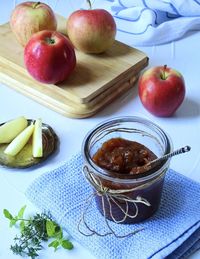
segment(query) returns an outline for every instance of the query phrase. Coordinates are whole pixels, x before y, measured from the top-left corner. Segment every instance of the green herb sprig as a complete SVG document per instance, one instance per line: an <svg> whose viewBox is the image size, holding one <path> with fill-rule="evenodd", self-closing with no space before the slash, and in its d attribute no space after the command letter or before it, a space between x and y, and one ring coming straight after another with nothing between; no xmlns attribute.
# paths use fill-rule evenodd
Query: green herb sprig
<svg viewBox="0 0 200 259"><path fill-rule="evenodd" d="M14 254L22 256L27 256L32 258L30 259L35 259L38 255L39 251L43 248L42 243L44 241L49 241L49 239L53 239L48 245L48 247L53 247L55 252L59 247L69 250L73 249L73 244L67 239L63 238L63 232L62 228L45 213L40 213L42 214L37 213L32 217L24 218L24 213L27 206L23 206L19 211L17 215L13 216L6 208L3 211L4 216L10 221L9 226L11 227L15 226L19 226L20 232L20 236L16 236L14 239L14 245L11 245L10 249L12 250Z"/></svg>

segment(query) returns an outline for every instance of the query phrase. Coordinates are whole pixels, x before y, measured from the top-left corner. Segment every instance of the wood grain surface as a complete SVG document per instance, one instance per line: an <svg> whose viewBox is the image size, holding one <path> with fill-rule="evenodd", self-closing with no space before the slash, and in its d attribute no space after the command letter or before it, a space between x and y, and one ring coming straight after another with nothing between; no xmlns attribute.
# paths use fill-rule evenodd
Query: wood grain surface
<svg viewBox="0 0 200 259"><path fill-rule="evenodd" d="M75 70L67 80L57 85L47 84L43 84L36 81L29 75L24 66L23 57L23 49L16 40L10 29L9 23L0 26L0 81L19 92L52 109L66 116L81 118L88 117L94 114L132 87L141 70L148 65L148 58L145 53L117 41L115 41L112 47L103 54L97 55L86 54L76 51L77 63ZM63 17L57 16L59 26L58 27L60 32L65 33L65 25L66 21Z"/></svg>

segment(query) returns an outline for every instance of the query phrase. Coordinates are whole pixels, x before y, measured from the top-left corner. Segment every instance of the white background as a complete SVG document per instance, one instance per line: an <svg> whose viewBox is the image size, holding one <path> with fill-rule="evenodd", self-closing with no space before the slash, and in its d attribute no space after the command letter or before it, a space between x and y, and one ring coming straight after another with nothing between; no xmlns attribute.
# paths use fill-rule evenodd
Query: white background
<svg viewBox="0 0 200 259"><path fill-rule="evenodd" d="M141 48L149 56L150 60L149 67L166 64L178 70L184 75L187 93L184 102L174 116L170 118L158 118L151 115L143 108L138 97L137 90L137 86L124 95L93 117L85 119L71 119L58 114L22 95L0 83L0 123L16 117L23 115L28 118L42 118L43 122L47 123L53 127L60 139L60 147L58 153L39 167L31 169L19 170L11 170L4 168L0 168L0 258L6 259L17 258L9 249L11 243L16 232L8 227L8 222L3 216L2 212L5 207L15 214L25 203L27 205L29 213L38 210L25 198L24 193L25 189L34 179L50 169L55 168L60 164L69 159L71 155L79 151L84 137L87 132L98 123L106 119L113 117L127 115L135 115L150 119L162 127L171 136L175 149L189 144L193 148L189 153L172 159L171 168L195 180L200 182L200 151L199 153L200 139L199 135L200 129L200 82L199 78L200 74L199 66L200 54L199 48L200 36L200 32L189 32L185 38L165 45ZM50 249L46 249L41 253L41 257L46 259L55 258L91 259L95 258L87 251L74 241L75 249L69 252L62 249L58 250L56 254ZM52 6L55 11L66 17L71 12L80 6L81 0L68 1L44 1ZM11 11L14 7L15 1L8 0L6 1L0 1L0 23L2 24L8 21ZM133 46L134 44L126 40L126 35L117 34L117 39L123 42ZM200 257L200 252L190 258L196 259Z"/></svg>

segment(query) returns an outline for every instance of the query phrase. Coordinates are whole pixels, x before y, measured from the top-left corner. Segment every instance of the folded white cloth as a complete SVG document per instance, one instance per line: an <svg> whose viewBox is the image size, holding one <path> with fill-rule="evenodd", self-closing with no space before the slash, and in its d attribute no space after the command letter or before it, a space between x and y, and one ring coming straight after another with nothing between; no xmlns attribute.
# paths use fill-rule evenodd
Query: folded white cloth
<svg viewBox="0 0 200 259"><path fill-rule="evenodd" d="M117 26L118 33L126 33L126 39L134 45L146 46L166 43L183 37L188 30L200 30L200 0L96 0L93 4L93 8L103 8L109 11L115 19Z"/></svg>

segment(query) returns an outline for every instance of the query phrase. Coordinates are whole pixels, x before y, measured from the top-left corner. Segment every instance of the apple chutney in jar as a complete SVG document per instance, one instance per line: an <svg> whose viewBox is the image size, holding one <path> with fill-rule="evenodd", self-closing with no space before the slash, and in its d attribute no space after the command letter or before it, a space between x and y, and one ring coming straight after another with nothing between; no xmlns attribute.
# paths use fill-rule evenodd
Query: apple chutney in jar
<svg viewBox="0 0 200 259"><path fill-rule="evenodd" d="M107 121L99 125L87 134L84 140L82 148L85 164L84 169L87 170L92 177L99 186L98 191L94 185L93 186L98 195L95 196L96 205L98 209L107 219L120 223L135 223L143 221L153 215L157 210L160 203L165 174L169 166L170 158L152 168L147 164L151 161L172 151L172 145L170 140L166 133L157 125L147 120L137 117L124 117Z"/></svg>
<svg viewBox="0 0 200 259"><path fill-rule="evenodd" d="M151 161L157 158L157 157L153 152L143 145L135 141L131 141L123 138L112 138L107 141L103 143L102 147L94 154L92 158L95 163L100 167L112 172L123 174L127 174L131 175L138 174L146 172L147 168L145 166Z"/></svg>

